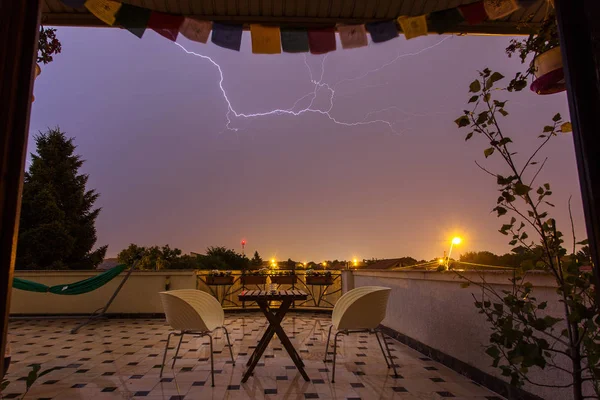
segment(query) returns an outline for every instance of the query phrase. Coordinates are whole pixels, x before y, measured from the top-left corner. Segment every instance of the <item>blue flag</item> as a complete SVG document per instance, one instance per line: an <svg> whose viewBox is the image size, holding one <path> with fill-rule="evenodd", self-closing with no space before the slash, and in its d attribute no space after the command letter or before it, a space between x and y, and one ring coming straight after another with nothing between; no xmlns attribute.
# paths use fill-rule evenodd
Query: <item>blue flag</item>
<svg viewBox="0 0 600 400"><path fill-rule="evenodd" d="M300 53L309 51L308 33L306 30L294 29L281 29L281 39L282 51L290 53Z"/></svg>
<svg viewBox="0 0 600 400"><path fill-rule="evenodd" d="M378 22L370 23L366 24L367 31L371 34L371 38L373 42L378 43L387 41L396 38L398 35L398 31L396 23L393 19L390 21Z"/></svg>
<svg viewBox="0 0 600 400"><path fill-rule="evenodd" d="M241 43L243 27L242 25L236 25L222 24L213 22L212 33L211 41L215 44L221 47L233 50L240 51Z"/></svg>

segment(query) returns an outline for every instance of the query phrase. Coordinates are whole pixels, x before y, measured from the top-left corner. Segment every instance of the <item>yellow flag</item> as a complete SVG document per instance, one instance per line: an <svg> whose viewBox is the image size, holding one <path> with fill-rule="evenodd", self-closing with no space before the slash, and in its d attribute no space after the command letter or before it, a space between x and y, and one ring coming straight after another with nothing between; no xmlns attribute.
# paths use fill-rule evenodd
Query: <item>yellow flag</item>
<svg viewBox="0 0 600 400"><path fill-rule="evenodd" d="M107 0L87 0L84 5L91 13L101 20L107 24L112 26L115 22L115 16L121 7L121 3L115 1Z"/></svg>
<svg viewBox="0 0 600 400"><path fill-rule="evenodd" d="M417 37L427 35L428 31L426 19L425 15L414 17L406 17L404 16L398 17L398 22L400 25L407 40Z"/></svg>
<svg viewBox="0 0 600 400"><path fill-rule="evenodd" d="M251 24L250 27L252 42L252 52L256 54L276 54L281 53L280 27L263 26L258 24Z"/></svg>

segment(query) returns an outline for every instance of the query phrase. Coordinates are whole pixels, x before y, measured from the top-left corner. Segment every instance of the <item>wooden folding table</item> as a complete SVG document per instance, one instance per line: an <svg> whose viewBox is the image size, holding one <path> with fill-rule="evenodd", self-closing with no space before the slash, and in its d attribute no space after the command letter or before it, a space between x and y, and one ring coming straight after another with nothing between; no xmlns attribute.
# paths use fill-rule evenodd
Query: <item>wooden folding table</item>
<svg viewBox="0 0 600 400"><path fill-rule="evenodd" d="M269 322L269 326L263 335L254 351L247 362L247 369L242 379L242 383L247 381L267 347L272 337L276 334L305 381L310 381L304 369L304 364L300 356L293 346L290 340L281 326L281 323L287 311L295 300L307 300L307 293L299 290L276 290L272 291L256 290L247 290L242 292L238 296L240 301L253 301L257 303ZM272 307L271 302L281 302L278 308Z"/></svg>

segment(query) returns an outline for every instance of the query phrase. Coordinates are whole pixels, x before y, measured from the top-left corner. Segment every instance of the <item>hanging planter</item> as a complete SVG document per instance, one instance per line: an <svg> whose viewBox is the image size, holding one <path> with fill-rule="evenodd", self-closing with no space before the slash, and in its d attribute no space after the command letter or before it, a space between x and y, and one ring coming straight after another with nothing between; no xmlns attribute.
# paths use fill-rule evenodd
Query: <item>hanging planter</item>
<svg viewBox="0 0 600 400"><path fill-rule="evenodd" d="M564 73L560 46L551 49L537 56L533 61L535 79L529 88L536 93L542 95L558 93L566 90L566 86Z"/></svg>
<svg viewBox="0 0 600 400"><path fill-rule="evenodd" d="M41 67L36 63L35 67L35 71L34 80L41 74ZM35 101L35 97L32 93L32 102L34 102Z"/></svg>

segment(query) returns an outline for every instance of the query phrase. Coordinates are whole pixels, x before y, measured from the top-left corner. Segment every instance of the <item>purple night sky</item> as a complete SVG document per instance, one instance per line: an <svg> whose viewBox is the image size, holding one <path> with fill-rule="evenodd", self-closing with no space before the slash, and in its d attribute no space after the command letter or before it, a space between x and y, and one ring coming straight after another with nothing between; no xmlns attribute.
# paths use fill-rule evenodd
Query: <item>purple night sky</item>
<svg viewBox="0 0 600 400"><path fill-rule="evenodd" d="M403 38L355 50L337 50L326 58L323 82L334 86L335 98L331 116L342 122L360 121L373 111L384 110L367 118L391 121L395 132L383 123L354 126L340 125L317 113L232 119L231 130L226 129L227 104L219 88L219 70L208 61L191 55L148 29L142 41L123 29L60 28L57 33L64 49L36 80L30 134L56 126L75 138L79 153L87 160L83 169L90 174L89 185L101 194L97 204L103 209L97 221L98 245L109 244L108 256L112 256L132 242L143 245L167 244L199 253L212 244L240 249L240 239L247 239L246 253L258 250L264 258L311 260L409 256L428 259L442 255L454 233L466 239L456 251L489 250L499 253L509 251L508 239L497 232L502 222L489 211L496 205L495 181L475 166L475 159L485 162L481 137L464 143L465 130L459 131L453 121L466 106L468 85L477 75L476 70L488 66L510 77L521 66L518 60L506 58L507 37L450 37L433 35L407 41ZM236 112L253 113L289 107L313 89L303 55L252 55L249 33L245 33L241 53L179 39L189 51L211 56L223 68L225 89ZM568 199L571 194L578 241L586 236L571 135L564 135L554 139L545 152L550 158L537 183L551 181L558 225L569 238ZM568 120L566 95L538 96L529 91L506 97L510 114L503 125L524 155L531 152L543 127L559 111ZM315 78L320 79L323 56L305 56ZM322 89L312 107L328 108L328 92ZM366 74L403 54L413 54L434 45L419 54L402 57L378 71ZM305 100L295 110L308 106ZM335 84L359 76L363 78Z"/></svg>

